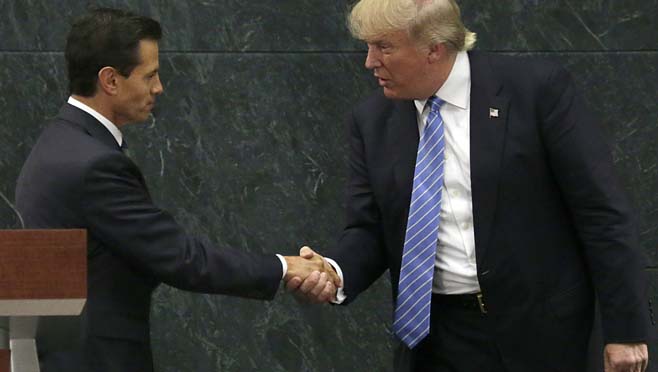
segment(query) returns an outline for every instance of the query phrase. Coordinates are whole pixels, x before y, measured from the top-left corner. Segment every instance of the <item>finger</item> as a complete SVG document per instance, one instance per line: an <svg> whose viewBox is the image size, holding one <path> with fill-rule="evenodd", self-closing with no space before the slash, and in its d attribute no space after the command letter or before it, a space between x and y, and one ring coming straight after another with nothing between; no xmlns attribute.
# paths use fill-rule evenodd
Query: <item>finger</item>
<svg viewBox="0 0 658 372"><path fill-rule="evenodd" d="M342 281L338 274L332 271L330 275L331 275L331 280L337 288L342 286Z"/></svg>
<svg viewBox="0 0 658 372"><path fill-rule="evenodd" d="M314 297L318 297L321 294L325 287L327 282L327 274L323 272L323 273L320 274L320 277L317 283L314 288L311 289L310 294L314 296Z"/></svg>
<svg viewBox="0 0 658 372"><path fill-rule="evenodd" d="M320 278L320 272L318 271L313 271L303 282L299 288L299 289L302 293L307 294L316 286Z"/></svg>
<svg viewBox="0 0 658 372"><path fill-rule="evenodd" d="M325 280L320 280L317 284L310 292L308 295L311 298L317 303L319 303L323 302L321 296L326 285L327 281Z"/></svg>
<svg viewBox="0 0 658 372"><path fill-rule="evenodd" d="M643 363L644 363L644 359L638 347L630 358L629 363L630 367L629 370L636 372L643 372L644 368Z"/></svg>
<svg viewBox="0 0 658 372"><path fill-rule="evenodd" d="M643 359L641 355L640 358L635 364L637 372L644 372L645 368L646 368L644 358Z"/></svg>
<svg viewBox="0 0 658 372"><path fill-rule="evenodd" d="M337 282L340 282L340 278L337 273L334 267L323 257L322 256L323 266L323 270L329 274L329 280L330 280L336 284L340 284Z"/></svg>
<svg viewBox="0 0 658 372"><path fill-rule="evenodd" d="M290 292L297 290L302 283L302 279L300 277L296 276L286 282L286 289L289 293Z"/></svg>
<svg viewBox="0 0 658 372"><path fill-rule="evenodd" d="M329 302L335 300L336 292L336 290L332 282L328 281L319 297L320 298L322 302Z"/></svg>
<svg viewBox="0 0 658 372"><path fill-rule="evenodd" d="M641 362L639 359L634 362L633 361L629 362L629 370L635 372L641 372Z"/></svg>
<svg viewBox="0 0 658 372"><path fill-rule="evenodd" d="M332 266L331 265L327 263L325 266L325 270L328 274L329 276L329 280L333 282L337 287L341 287L342 286L342 282L339 276Z"/></svg>
<svg viewBox="0 0 658 372"><path fill-rule="evenodd" d="M311 248L307 246L303 246L300 250L299 253L301 257L308 259L312 258L315 254L315 253Z"/></svg>
<svg viewBox="0 0 658 372"><path fill-rule="evenodd" d="M309 298L312 303L322 303L327 302L322 298L322 294L325 288L328 281L327 279L328 277L326 273L321 273L320 278L314 288L313 288L307 293L307 297Z"/></svg>
<svg viewBox="0 0 658 372"><path fill-rule="evenodd" d="M610 357L606 349L606 352L604 358L604 372L613 372L612 367L610 361Z"/></svg>

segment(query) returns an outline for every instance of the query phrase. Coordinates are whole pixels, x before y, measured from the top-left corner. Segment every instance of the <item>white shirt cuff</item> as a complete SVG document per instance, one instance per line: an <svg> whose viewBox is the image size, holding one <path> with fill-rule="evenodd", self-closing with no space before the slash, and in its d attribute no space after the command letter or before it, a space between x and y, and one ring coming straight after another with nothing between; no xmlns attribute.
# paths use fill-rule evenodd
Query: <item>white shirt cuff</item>
<svg viewBox="0 0 658 372"><path fill-rule="evenodd" d="M284 279L287 273L288 267L287 263L285 259L282 255L278 254L275 255L280 259L282 266L282 270L283 274L282 275L282 279ZM342 278L341 279L342 281Z"/></svg>
<svg viewBox="0 0 658 372"><path fill-rule="evenodd" d="M334 269L340 278L343 285L337 289L337 291L336 300L331 302L335 304L340 304L344 302L346 298L346 296L344 293L344 279L342 271L340 267L334 260L330 258L324 257L324 258Z"/></svg>

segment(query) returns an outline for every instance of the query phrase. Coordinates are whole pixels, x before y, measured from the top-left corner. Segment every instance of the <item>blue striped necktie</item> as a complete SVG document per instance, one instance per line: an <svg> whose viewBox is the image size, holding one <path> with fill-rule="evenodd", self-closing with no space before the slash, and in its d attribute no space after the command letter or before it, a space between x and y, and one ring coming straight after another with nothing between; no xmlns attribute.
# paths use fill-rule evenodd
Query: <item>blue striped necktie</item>
<svg viewBox="0 0 658 372"><path fill-rule="evenodd" d="M413 348L429 333L431 292L438 233L441 193L443 186L444 162L444 149L445 145L443 120L439 111L443 101L433 95L428 101L430 112L423 132L419 141L408 219L401 266L393 328L396 334L409 348Z"/></svg>

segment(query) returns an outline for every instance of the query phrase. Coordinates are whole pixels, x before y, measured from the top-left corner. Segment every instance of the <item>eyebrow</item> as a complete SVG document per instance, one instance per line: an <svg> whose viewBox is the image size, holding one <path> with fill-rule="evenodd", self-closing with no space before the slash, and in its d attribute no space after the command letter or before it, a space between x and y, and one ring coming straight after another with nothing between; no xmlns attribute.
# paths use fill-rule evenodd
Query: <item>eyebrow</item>
<svg viewBox="0 0 658 372"><path fill-rule="evenodd" d="M380 47L384 45L391 45L391 43L383 40L371 40L373 41L368 41L365 43L372 45L380 46Z"/></svg>

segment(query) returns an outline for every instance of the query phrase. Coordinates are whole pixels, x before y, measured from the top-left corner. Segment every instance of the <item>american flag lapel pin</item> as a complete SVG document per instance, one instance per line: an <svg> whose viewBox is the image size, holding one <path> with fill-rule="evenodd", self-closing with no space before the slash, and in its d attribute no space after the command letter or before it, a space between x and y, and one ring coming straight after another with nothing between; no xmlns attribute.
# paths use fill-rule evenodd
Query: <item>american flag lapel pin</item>
<svg viewBox="0 0 658 372"><path fill-rule="evenodd" d="M499 116L499 109L495 108L489 108L489 118L498 118Z"/></svg>

